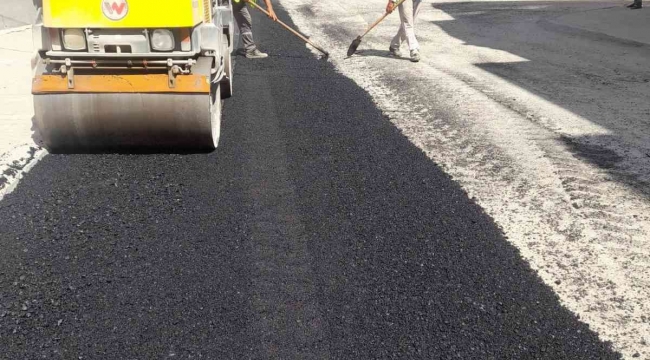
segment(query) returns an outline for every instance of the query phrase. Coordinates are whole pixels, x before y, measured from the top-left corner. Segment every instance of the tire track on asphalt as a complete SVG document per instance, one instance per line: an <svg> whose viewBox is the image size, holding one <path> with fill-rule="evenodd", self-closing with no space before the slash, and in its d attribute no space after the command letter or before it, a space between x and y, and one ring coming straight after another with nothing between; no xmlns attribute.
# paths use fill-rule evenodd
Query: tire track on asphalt
<svg viewBox="0 0 650 360"><path fill-rule="evenodd" d="M237 126L248 135L243 138L242 147L246 148L247 158L243 164L244 184L250 208L247 218L250 230L249 237L252 248L252 305L256 314L250 330L260 335L259 351L254 358L305 359L323 359L330 358L326 344L327 326L323 321L315 290L314 275L311 267L312 263L308 249L309 236L301 223L294 186L288 173L287 154L293 148L284 142L284 137L279 126L281 119L275 111L277 98L273 94L273 79L262 76L263 72L251 70L244 58L235 73L239 94L255 94L255 106L250 106L247 97L232 98L224 116L238 120ZM311 57L297 62L312 62ZM260 113L260 107L267 110ZM227 121L226 126L234 124Z"/></svg>

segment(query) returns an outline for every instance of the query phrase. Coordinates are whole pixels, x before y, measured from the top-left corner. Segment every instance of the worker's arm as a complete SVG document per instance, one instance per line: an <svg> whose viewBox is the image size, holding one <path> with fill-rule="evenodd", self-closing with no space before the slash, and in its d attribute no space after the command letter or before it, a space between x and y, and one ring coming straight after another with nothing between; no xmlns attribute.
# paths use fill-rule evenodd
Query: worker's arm
<svg viewBox="0 0 650 360"><path fill-rule="evenodd" d="M392 0L388 0L388 3L386 8L386 12L390 14L391 13L394 11L395 7L395 5L396 1Z"/></svg>
<svg viewBox="0 0 650 360"><path fill-rule="evenodd" d="M269 12L269 19L270 17L273 21L277 21L278 20L277 16L274 11L273 8L271 1L272 0L265 0L266 7L268 12Z"/></svg>
<svg viewBox="0 0 650 360"><path fill-rule="evenodd" d="M273 21L277 21L278 19L273 9L273 4L272 6L271 0L265 0L266 10L268 13L269 19L270 17ZM256 0L242 0L247 3L249 2L256 3ZM234 0L235 2L239 2L241 0Z"/></svg>

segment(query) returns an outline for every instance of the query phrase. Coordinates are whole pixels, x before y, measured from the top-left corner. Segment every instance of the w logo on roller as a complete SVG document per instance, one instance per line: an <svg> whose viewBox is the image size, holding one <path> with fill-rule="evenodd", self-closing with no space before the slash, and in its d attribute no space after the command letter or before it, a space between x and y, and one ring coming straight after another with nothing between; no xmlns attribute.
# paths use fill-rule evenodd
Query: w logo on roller
<svg viewBox="0 0 650 360"><path fill-rule="evenodd" d="M103 13L108 19L116 21L123 19L127 15L128 11L128 4L126 0L102 0L102 9Z"/></svg>

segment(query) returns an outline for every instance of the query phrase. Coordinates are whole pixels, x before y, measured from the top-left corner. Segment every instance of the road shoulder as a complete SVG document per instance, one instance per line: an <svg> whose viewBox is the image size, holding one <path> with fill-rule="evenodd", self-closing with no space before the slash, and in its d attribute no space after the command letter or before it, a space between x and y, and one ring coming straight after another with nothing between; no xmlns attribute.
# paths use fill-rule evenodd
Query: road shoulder
<svg viewBox="0 0 650 360"><path fill-rule="evenodd" d="M31 64L33 53L31 26L24 26L15 28L0 30L0 70L3 75L2 83L0 87L0 200L14 188L24 172L35 164L45 152L34 142L32 129L33 105L31 91Z"/></svg>

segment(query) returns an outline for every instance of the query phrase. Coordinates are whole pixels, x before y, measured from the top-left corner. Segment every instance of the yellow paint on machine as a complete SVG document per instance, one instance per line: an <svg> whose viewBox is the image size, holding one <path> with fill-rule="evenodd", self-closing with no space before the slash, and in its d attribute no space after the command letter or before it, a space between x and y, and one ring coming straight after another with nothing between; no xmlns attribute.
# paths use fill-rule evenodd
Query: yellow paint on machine
<svg viewBox="0 0 650 360"><path fill-rule="evenodd" d="M211 21L211 11L210 0L43 0L43 18L45 27L54 28L161 28L192 27L202 22ZM108 17L106 13L115 14L116 21Z"/></svg>

